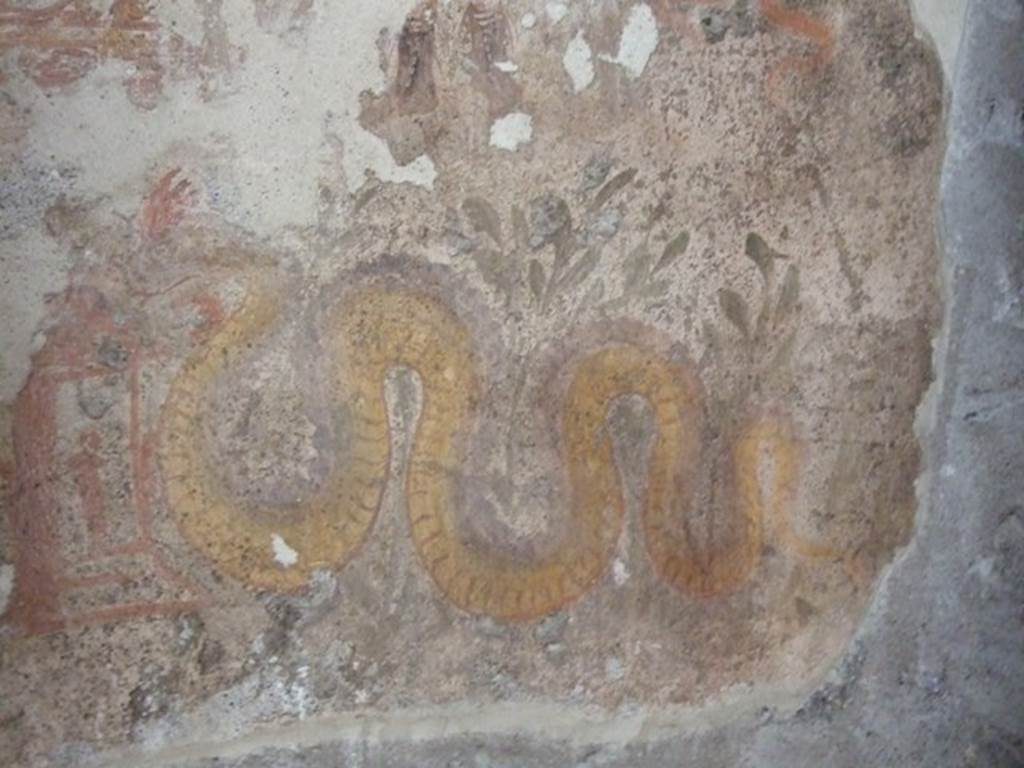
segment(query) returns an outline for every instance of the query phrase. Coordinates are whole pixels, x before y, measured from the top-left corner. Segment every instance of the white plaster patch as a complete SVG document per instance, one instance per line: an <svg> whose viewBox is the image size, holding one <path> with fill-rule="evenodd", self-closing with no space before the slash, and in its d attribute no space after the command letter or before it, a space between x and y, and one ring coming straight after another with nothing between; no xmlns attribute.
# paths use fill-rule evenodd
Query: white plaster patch
<svg viewBox="0 0 1024 768"><path fill-rule="evenodd" d="M571 80L573 85L574 92L579 93L590 85L593 81L595 74L592 58L592 51L585 38L583 30L580 30L567 46L563 59L563 65Z"/></svg>
<svg viewBox="0 0 1024 768"><path fill-rule="evenodd" d="M14 566L9 564L0 566L0 616L5 612L11 595L13 591L15 571Z"/></svg>
<svg viewBox="0 0 1024 768"><path fill-rule="evenodd" d="M63 290L67 283L71 262L71 256L39 226L27 230L14 239L6 241L0 251L0 325L4 328L3 343L0 347L0 401L11 401L22 388L31 367L31 356L46 339L39 331L46 316L46 296Z"/></svg>
<svg viewBox="0 0 1024 768"><path fill-rule="evenodd" d="M292 548L285 541L281 536L276 533L272 535L272 546L275 560L281 565L286 568L293 566L298 563L298 553Z"/></svg>
<svg viewBox="0 0 1024 768"><path fill-rule="evenodd" d="M622 66L631 77L635 78L641 75L658 44L659 36L656 20L650 6L645 3L639 3L631 9L620 38L618 53L613 57L602 55L602 59Z"/></svg>
<svg viewBox="0 0 1024 768"><path fill-rule="evenodd" d="M620 587L624 585L628 581L630 574L625 564L622 560L618 558L614 560L612 570L613 580L616 585Z"/></svg>
<svg viewBox="0 0 1024 768"><path fill-rule="evenodd" d="M556 24L562 20L568 13L568 8L566 4L562 2L548 2L545 8L546 14L552 24Z"/></svg>
<svg viewBox="0 0 1024 768"><path fill-rule="evenodd" d="M518 112L513 112L495 120L491 127L490 138L490 144L495 147L509 151L516 151L519 146L529 143L532 139L533 131L532 116L526 113Z"/></svg>
<svg viewBox="0 0 1024 768"><path fill-rule="evenodd" d="M528 12L523 15L521 19L521 26L525 29L531 29L535 26L537 22L537 18L535 14L531 12Z"/></svg>
<svg viewBox="0 0 1024 768"><path fill-rule="evenodd" d="M54 99L41 89L25 88L19 95L19 106L33 118L21 156L30 169L74 168L73 197L107 197L114 213L134 219L153 180L190 157L203 155L198 165L210 197L205 201L219 216L266 239L316 225L321 180L344 180L351 192L360 188L371 172L382 181L432 187L438 171L426 154L403 166L397 163L383 140L365 130L357 121L361 93L383 91L388 81L378 63L376 41L380 28L399 29L416 0L398 0L386 3L322 4L302 46L295 46L259 28L253 3L224 3L222 13L233 42L246 48L245 65L226 73L210 72L216 95L200 100L195 80L167 79L161 99L152 110L140 111L128 101L123 85L124 65L116 61L102 64L73 89ZM66 250L47 237L42 226L27 227L0 249L0 326L6 330L0 357L0 401L12 399L24 383L45 311L44 296L64 289L70 260ZM206 23L197 3L160 3L160 20L195 44L201 41Z"/></svg>
<svg viewBox="0 0 1024 768"><path fill-rule="evenodd" d="M100 65L74 90L53 100L37 89L27 90L25 107L34 117L27 154L77 168L76 191L87 194L97 191L114 195L114 204L125 215L134 216L151 180L171 152L183 154L202 146L210 154L202 165L218 192L217 212L228 220L252 230L258 236L271 237L316 223L320 179L343 171L349 191L358 191L371 172L383 181L432 187L437 172L426 154L403 166L396 162L383 139L365 130L357 121L361 93L381 93L388 79L379 66L375 41L381 28L399 29L415 0L381 3L327 4L319 9L302 46L295 46L259 28L252 3L225 3L222 19L234 42L245 41L245 64L227 73L214 73L219 86L215 99L198 99L195 81L169 79L157 107L143 113L127 102L117 62ZM190 4L161 4L161 13L185 30L197 28L200 13ZM131 119L110 119L111 115L126 115Z"/></svg>
<svg viewBox="0 0 1024 768"><path fill-rule="evenodd" d="M354 129L346 128L342 163L348 187L354 192L362 187L371 172L383 181L397 183L409 183L431 189L437 174L436 169L430 157L426 155L421 155L406 165L397 165L385 141L379 137L360 128Z"/></svg>
<svg viewBox="0 0 1024 768"><path fill-rule="evenodd" d="M510 61L501 61L499 62L495 62L494 66L502 72L511 73L517 72L519 68L517 65Z"/></svg>

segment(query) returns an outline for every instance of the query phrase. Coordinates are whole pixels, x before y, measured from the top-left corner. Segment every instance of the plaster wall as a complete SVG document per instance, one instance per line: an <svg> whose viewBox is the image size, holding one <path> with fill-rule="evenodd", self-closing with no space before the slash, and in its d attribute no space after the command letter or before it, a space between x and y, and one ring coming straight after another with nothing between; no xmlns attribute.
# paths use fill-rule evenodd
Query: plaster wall
<svg viewBox="0 0 1024 768"><path fill-rule="evenodd" d="M0 762L16 766L655 765L1018 765L1024 757L1020 715L1021 414L1024 8L1017 0L960 4L863 2L322 3L304 0L156 3L0 3L0 118L3 357L0 372Z"/></svg>

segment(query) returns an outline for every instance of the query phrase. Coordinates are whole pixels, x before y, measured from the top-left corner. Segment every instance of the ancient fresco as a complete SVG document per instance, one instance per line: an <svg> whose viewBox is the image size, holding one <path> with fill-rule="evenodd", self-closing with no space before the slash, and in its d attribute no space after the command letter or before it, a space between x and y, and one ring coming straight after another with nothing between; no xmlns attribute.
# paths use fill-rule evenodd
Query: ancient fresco
<svg viewBox="0 0 1024 768"><path fill-rule="evenodd" d="M438 299L409 290L375 289L343 302L328 332L338 367L333 393L347 421L345 454L310 499L288 505L285 520L270 511L248 508L217 483L216 454L204 448L203 419L204 393L276 318L279 311L262 289L220 330L178 377L165 407L165 471L171 508L191 542L233 577L254 587L285 591L304 588L317 569L339 569L348 564L371 531L389 474L388 416L384 385L389 369L402 366L416 372L424 391L424 406L411 450L404 500L411 534L422 563L444 595L463 610L503 620L530 620L550 614L579 599L607 573L622 531L626 504L606 421L618 397L641 396L652 409L656 435L648 462L639 526L656 575L690 597L710 597L742 588L761 559L766 524L793 555L844 561L840 547L802 543L786 518L795 500L800 448L790 426L764 413L741 425L723 457L732 509L724 509L725 527L737 532L727 547L697 541L688 523L702 461L704 397L692 367L637 343L614 340L573 362L558 418L549 420L561 447L570 525L550 557L532 565L499 551L479 551L463 541L456 512L483 388L468 329ZM762 474L771 477L762 489Z"/></svg>
<svg viewBox="0 0 1024 768"><path fill-rule="evenodd" d="M113 733L136 732L171 715L192 729L208 699L248 684L286 686L273 712L300 716L351 709L537 696L604 706L702 704L738 687L798 687L821 673L850 639L886 565L911 536L918 457L913 418L930 379L930 342L938 317L932 193L940 148L938 69L915 40L906 12L890 3L705 2L485 3L454 0L409 7L373 41L384 86L361 93L347 135L326 115L315 138L323 159L307 220L267 237L241 205L247 170L225 138L184 137L149 161L128 206L66 194L48 204L40 227L75 258L68 289L49 298L45 338L16 400L5 408L11 436L3 460L5 557L15 569L1 631L22 676L41 676L40 646L74 634L83 655L100 634L122 651L145 706L99 717ZM47 60L73 46L89 61L132 59L139 114L159 108L167 87L254 66L226 19L243 17L290 56L339 18L321 4L260 2L227 12L203 10L212 64L193 67L162 26L160 7L89 15L84 4L0 10L0 49L21 94L89 88L94 68ZM356 132L391 159L353 165ZM200 93L219 110L231 106L232 87ZM178 642L170 657L139 649ZM432 168L400 183L395 169Z"/></svg>
<svg viewBox="0 0 1024 768"><path fill-rule="evenodd" d="M153 108L168 80L199 80L204 98L213 93L216 70L230 69L240 53L227 43L219 16L207 11L202 39L191 41L174 30L161 30L155 4L137 0L115 0L111 2L94 3L87 0L58 0L38 3L4 0L0 5L0 52L38 87L46 91L60 91L74 86L99 67L113 62L127 72L122 83L131 102L142 109Z"/></svg>

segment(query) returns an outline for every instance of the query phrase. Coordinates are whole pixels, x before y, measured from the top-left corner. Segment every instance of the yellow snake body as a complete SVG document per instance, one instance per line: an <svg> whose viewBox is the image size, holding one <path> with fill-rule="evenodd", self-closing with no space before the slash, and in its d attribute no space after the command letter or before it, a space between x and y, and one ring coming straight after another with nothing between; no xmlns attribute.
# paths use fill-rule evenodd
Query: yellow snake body
<svg viewBox="0 0 1024 768"><path fill-rule="evenodd" d="M389 472L389 426L383 385L389 369L405 365L421 377L423 403L408 467L406 497L411 531L421 562L442 593L461 610L505 620L526 620L549 614L578 599L603 577L622 531L626 505L606 423L611 402L625 395L638 395L650 402L658 432L650 455L642 527L647 548L659 577L693 596L707 596L739 588L748 578L761 553L765 512L758 469L763 453L770 453L775 466L768 512L777 516L792 493L796 472L793 443L770 421L754 422L731 448L740 541L723 551L703 552L678 531L693 494L693 473L700 463L702 407L700 385L685 367L637 344L617 343L587 354L574 364L561 411L561 437L569 492L567 533L547 557L529 561L469 542L460 531L454 503L456 479L464 466L481 395L480 370L470 333L455 313L434 297L413 290L365 289L342 303L331 324L333 390L349 415L351 443L347 461L338 462L313 496L290 507L285 515L255 514L236 503L217 479L201 427L205 391L276 321L276 303L257 293L186 363L174 382L166 406L162 460L170 505L185 535L225 573L253 587L286 591L304 586L315 568L341 569L371 532ZM297 553L297 562L285 568L275 557L269 541L277 534Z"/></svg>

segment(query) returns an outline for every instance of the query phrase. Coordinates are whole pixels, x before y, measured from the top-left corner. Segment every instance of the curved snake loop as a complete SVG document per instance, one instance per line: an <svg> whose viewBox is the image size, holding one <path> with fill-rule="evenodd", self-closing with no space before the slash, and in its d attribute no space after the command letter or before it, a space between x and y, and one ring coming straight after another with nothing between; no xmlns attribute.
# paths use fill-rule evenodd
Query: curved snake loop
<svg viewBox="0 0 1024 768"><path fill-rule="evenodd" d="M317 492L271 524L267 514L250 514L232 501L211 470L201 426L204 393L272 323L279 313L275 303L257 292L177 375L166 405L162 459L171 508L187 538L228 574L254 587L287 590L303 587L314 568L340 568L352 558L373 527L389 471L389 426L383 385L388 371L398 365L413 369L422 380L423 404L412 447L406 491L410 527L418 555L437 586L458 608L504 620L525 620L550 614L579 598L604 576L623 528L626 503L605 420L613 400L636 394L650 402L658 430L648 463L647 493L641 519L645 543L659 577L681 590L700 597L736 590L748 580L760 557L766 515L779 519L796 486L795 444L782 428L767 420L755 421L734 441L731 454L740 542L710 553L678 532L680 509L686 509L693 494L692 475L701 458L702 393L697 379L683 366L639 345L618 343L586 355L574 365L559 422L568 482L568 531L550 556L529 562L466 542L455 514L455 479L463 466L482 391L472 340L467 328L451 310L430 295L410 290L364 289L345 301L331 322L333 384L351 419L350 459L334 467ZM277 533L298 553L298 562L289 568L276 561L270 542ZM766 505L758 466L767 453L775 466Z"/></svg>

